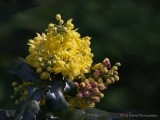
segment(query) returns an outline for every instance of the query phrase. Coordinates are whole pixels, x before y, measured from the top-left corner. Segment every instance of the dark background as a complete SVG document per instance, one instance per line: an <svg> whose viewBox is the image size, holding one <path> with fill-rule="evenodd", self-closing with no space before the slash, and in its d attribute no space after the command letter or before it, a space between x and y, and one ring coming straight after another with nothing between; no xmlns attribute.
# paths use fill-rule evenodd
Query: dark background
<svg viewBox="0 0 160 120"><path fill-rule="evenodd" d="M158 0L81 0L5 0L1 0L0 3L0 108L15 109L14 101L10 100L10 96L13 92L11 83L17 79L8 73L12 62L18 56L25 58L28 54L28 48L27 43L28 39L33 38L37 32L41 34L50 22L56 22L54 17L57 13L61 14L64 20L68 20L70 17L74 19L73 24L74 22L76 28L80 28L78 31L84 36L88 35L92 37L92 51L94 54L94 62L101 62L106 57L110 58L112 64L118 61L122 63L122 66L119 70L120 81L110 86L105 93L105 97L101 102L97 104L97 108L98 108L113 112L127 112L150 113L158 114L160 105L160 58L160 9Z"/></svg>

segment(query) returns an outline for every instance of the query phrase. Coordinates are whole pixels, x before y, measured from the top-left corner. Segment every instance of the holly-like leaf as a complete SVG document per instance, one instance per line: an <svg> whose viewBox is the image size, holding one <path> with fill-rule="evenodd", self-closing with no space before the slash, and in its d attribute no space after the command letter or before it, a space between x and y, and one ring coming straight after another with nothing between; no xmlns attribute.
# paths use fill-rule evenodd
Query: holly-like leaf
<svg viewBox="0 0 160 120"><path fill-rule="evenodd" d="M46 100L46 104L49 110L53 112L54 111L59 111L65 109L67 109L69 105L65 99L64 94L62 88L62 82L59 80L54 80L49 91L46 93L46 98L45 96Z"/></svg>
<svg viewBox="0 0 160 120"><path fill-rule="evenodd" d="M10 72L10 73L15 75L19 77L21 79L26 82L40 82L40 80L34 73L31 69L31 67L27 64L23 58L17 58L14 62L13 64L13 68Z"/></svg>
<svg viewBox="0 0 160 120"><path fill-rule="evenodd" d="M0 120L8 120L7 111L6 110L0 109Z"/></svg>
<svg viewBox="0 0 160 120"><path fill-rule="evenodd" d="M42 98L44 97L42 92L38 89L34 87L30 87L32 88L29 88L29 95L26 101L23 102L19 108L19 110L18 108L16 112L17 118L17 120L36 120L36 116L38 112L39 110L40 112L40 109L38 101Z"/></svg>
<svg viewBox="0 0 160 120"><path fill-rule="evenodd" d="M75 96L77 93L77 87L73 81L68 79L69 80L66 80L64 88L64 93L68 94L66 95Z"/></svg>

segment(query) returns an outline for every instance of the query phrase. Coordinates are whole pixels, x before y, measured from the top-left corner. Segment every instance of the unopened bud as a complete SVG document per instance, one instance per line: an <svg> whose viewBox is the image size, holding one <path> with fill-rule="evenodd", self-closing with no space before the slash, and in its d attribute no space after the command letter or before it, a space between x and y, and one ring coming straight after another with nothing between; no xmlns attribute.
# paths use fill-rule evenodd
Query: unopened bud
<svg viewBox="0 0 160 120"><path fill-rule="evenodd" d="M102 94L101 92L99 95L100 98L103 98L104 96L103 92Z"/></svg>
<svg viewBox="0 0 160 120"><path fill-rule="evenodd" d="M99 102L100 100L101 99L97 96L93 97L92 96L92 100L95 102Z"/></svg>
<svg viewBox="0 0 160 120"><path fill-rule="evenodd" d="M107 79L106 83L109 84L113 83L112 82L111 79Z"/></svg>
<svg viewBox="0 0 160 120"><path fill-rule="evenodd" d="M105 85L102 83L101 82L98 86L100 91L104 90L105 89Z"/></svg>
<svg viewBox="0 0 160 120"><path fill-rule="evenodd" d="M78 93L77 95L77 99L78 97L79 99L83 98L83 94L82 93Z"/></svg>
<svg viewBox="0 0 160 120"><path fill-rule="evenodd" d="M42 68L40 67L39 66L36 70L37 73L41 73L42 72Z"/></svg>
<svg viewBox="0 0 160 120"><path fill-rule="evenodd" d="M118 67L121 66L121 63L117 62L115 65Z"/></svg>
<svg viewBox="0 0 160 120"><path fill-rule="evenodd" d="M84 93L85 97L89 97L90 96L90 92L89 91L85 91Z"/></svg>
<svg viewBox="0 0 160 120"><path fill-rule="evenodd" d="M96 85L98 85L96 81L93 81L91 84L91 86L94 88L98 86Z"/></svg>
<svg viewBox="0 0 160 120"><path fill-rule="evenodd" d="M117 66L113 66L112 68L114 71L118 70L118 67Z"/></svg>
<svg viewBox="0 0 160 120"><path fill-rule="evenodd" d="M34 42L35 41L30 39L29 42L29 43L33 44Z"/></svg>
<svg viewBox="0 0 160 120"><path fill-rule="evenodd" d="M36 61L41 62L42 60L42 58L41 57L37 57L36 60Z"/></svg>
<svg viewBox="0 0 160 120"><path fill-rule="evenodd" d="M54 28L54 24L50 23L48 26L48 28Z"/></svg>
<svg viewBox="0 0 160 120"><path fill-rule="evenodd" d="M47 67L47 71L52 72L52 67Z"/></svg>
<svg viewBox="0 0 160 120"><path fill-rule="evenodd" d="M12 86L17 86L19 84L16 82L12 82Z"/></svg>
<svg viewBox="0 0 160 120"><path fill-rule="evenodd" d="M118 75L114 75L115 80L118 81L119 81L119 76Z"/></svg>
<svg viewBox="0 0 160 120"><path fill-rule="evenodd" d="M86 86L84 82L81 82L80 85L80 87L84 88Z"/></svg>
<svg viewBox="0 0 160 120"><path fill-rule="evenodd" d="M51 61L48 61L47 64L48 65L50 66L52 63Z"/></svg>
<svg viewBox="0 0 160 120"><path fill-rule="evenodd" d="M100 92L98 88L93 88L93 90L94 94L98 95Z"/></svg>
<svg viewBox="0 0 160 120"><path fill-rule="evenodd" d="M59 24L63 24L64 22L65 21L61 20L60 19Z"/></svg>
<svg viewBox="0 0 160 120"><path fill-rule="evenodd" d="M109 73L108 72L108 71L106 67L102 67L101 70L103 74Z"/></svg>
<svg viewBox="0 0 160 120"><path fill-rule="evenodd" d="M45 67L45 63L41 63L41 66L44 67Z"/></svg>
<svg viewBox="0 0 160 120"><path fill-rule="evenodd" d="M57 21L61 20L61 15L59 14L56 15L56 20L59 20Z"/></svg>

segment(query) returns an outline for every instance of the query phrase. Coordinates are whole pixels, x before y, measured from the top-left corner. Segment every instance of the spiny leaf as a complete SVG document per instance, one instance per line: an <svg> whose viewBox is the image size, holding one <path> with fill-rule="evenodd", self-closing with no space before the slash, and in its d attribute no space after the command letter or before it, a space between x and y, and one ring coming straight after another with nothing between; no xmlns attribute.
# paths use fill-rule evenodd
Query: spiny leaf
<svg viewBox="0 0 160 120"><path fill-rule="evenodd" d="M59 111L65 109L67 109L69 105L68 104L66 100L65 99L62 88L62 82L58 80L54 80L51 86L51 89L47 92L46 97L46 105L48 106L49 110L53 111L51 112L55 111Z"/></svg>
<svg viewBox="0 0 160 120"><path fill-rule="evenodd" d="M43 93L38 89L34 87L31 87L29 90L30 93L26 101L24 101L21 105L19 109L18 108L16 112L17 118L17 120L36 120L36 115L40 109L38 101L43 97Z"/></svg>
<svg viewBox="0 0 160 120"><path fill-rule="evenodd" d="M10 72L10 73L15 75L19 77L21 79L26 82L40 82L40 79L35 75L31 69L31 67L27 64L26 64L24 59L22 58L18 58L14 61L13 66L13 68Z"/></svg>
<svg viewBox="0 0 160 120"><path fill-rule="evenodd" d="M64 89L64 93L68 94L66 95L75 96L77 93L77 87L73 81L68 79L69 80L66 80Z"/></svg>

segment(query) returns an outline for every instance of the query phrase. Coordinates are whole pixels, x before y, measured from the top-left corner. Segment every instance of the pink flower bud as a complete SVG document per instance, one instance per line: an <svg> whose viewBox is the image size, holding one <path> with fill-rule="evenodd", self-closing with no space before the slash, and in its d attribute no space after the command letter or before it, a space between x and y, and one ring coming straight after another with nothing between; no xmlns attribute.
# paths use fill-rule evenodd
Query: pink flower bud
<svg viewBox="0 0 160 120"><path fill-rule="evenodd" d="M78 82L74 82L77 87L79 87L79 83Z"/></svg>
<svg viewBox="0 0 160 120"><path fill-rule="evenodd" d="M83 94L82 93L78 93L77 95L77 99L78 97L79 99L83 98Z"/></svg>
<svg viewBox="0 0 160 120"><path fill-rule="evenodd" d="M96 85L98 85L96 81L95 81L91 83L91 86L94 88L98 86Z"/></svg>
<svg viewBox="0 0 160 120"><path fill-rule="evenodd" d="M95 72L93 74L95 78L98 78L100 74L100 71L99 70L95 70Z"/></svg>
<svg viewBox="0 0 160 120"><path fill-rule="evenodd" d="M110 61L105 61L104 63L103 61L103 66L105 66L107 68L111 68L111 64Z"/></svg>
<svg viewBox="0 0 160 120"><path fill-rule="evenodd" d="M86 90L90 90L92 88L91 84L87 84L86 86Z"/></svg>
<svg viewBox="0 0 160 120"><path fill-rule="evenodd" d="M97 95L100 93L99 89L97 88L93 88L93 93Z"/></svg>
<svg viewBox="0 0 160 120"><path fill-rule="evenodd" d="M90 92L89 91L85 91L84 93L85 97L90 97Z"/></svg>

